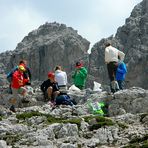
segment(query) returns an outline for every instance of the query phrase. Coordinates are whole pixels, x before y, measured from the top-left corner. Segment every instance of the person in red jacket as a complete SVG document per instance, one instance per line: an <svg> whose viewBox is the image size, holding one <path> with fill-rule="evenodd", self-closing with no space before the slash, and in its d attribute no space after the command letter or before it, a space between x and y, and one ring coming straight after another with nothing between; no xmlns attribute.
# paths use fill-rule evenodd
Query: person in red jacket
<svg viewBox="0 0 148 148"><path fill-rule="evenodd" d="M23 65L19 65L18 67L18 71L17 69L13 74L11 83L11 87L13 96L13 100L12 98L10 102L12 105L10 108L11 111L16 112L15 109L15 104L20 101L19 94L20 94L25 97L27 92L25 86L24 88L25 84L29 81L29 79L24 77L23 72L27 71L26 70L24 66Z"/></svg>

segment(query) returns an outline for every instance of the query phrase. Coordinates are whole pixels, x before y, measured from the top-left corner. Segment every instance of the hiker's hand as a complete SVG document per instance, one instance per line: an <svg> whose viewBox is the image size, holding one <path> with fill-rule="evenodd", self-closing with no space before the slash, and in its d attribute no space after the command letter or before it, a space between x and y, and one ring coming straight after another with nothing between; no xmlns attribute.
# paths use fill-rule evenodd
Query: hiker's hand
<svg viewBox="0 0 148 148"><path fill-rule="evenodd" d="M19 85L23 85L23 81L22 80L18 80Z"/></svg>

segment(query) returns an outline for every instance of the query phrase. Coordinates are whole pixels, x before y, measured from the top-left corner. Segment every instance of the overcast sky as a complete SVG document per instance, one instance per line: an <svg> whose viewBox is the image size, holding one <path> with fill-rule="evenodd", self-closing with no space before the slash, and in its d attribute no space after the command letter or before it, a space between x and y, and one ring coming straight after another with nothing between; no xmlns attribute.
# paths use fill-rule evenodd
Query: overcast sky
<svg viewBox="0 0 148 148"><path fill-rule="evenodd" d="M0 27L0 52L8 50L14 50L17 44L30 32L46 22L54 22L63 23L67 25L67 27L72 27L77 30L80 35L85 38L91 42L91 46L102 38L105 38L111 35L116 33L117 28L125 23L125 19L129 17L131 12L135 5L143 0L0 0L0 20L1 18Z"/></svg>

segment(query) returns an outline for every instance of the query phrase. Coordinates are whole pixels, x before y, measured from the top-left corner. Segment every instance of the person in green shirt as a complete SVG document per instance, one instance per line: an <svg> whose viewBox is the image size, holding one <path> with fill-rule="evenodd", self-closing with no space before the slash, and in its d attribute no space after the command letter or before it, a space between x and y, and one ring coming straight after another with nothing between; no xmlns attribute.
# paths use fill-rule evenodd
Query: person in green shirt
<svg viewBox="0 0 148 148"><path fill-rule="evenodd" d="M83 66L82 62L76 62L76 64L75 69L76 67L74 74L72 75L73 81L75 86L79 88L81 90L83 90L85 87L86 80L87 76L87 72L88 73L86 68Z"/></svg>

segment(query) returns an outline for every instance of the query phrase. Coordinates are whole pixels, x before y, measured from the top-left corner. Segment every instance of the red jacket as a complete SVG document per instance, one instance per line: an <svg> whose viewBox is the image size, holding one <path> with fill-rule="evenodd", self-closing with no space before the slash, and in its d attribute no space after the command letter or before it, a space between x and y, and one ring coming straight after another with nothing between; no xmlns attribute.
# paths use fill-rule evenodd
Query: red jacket
<svg viewBox="0 0 148 148"><path fill-rule="evenodd" d="M14 72L12 78L11 87L17 89L25 85L28 81L28 79L25 79L23 75L23 73L18 70Z"/></svg>

